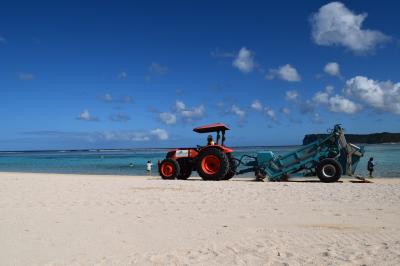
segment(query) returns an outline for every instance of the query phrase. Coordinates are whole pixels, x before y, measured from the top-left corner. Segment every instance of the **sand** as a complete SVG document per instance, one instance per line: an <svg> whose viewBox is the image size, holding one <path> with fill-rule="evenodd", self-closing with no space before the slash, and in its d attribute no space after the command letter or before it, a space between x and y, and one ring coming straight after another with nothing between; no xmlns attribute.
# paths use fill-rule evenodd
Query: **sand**
<svg viewBox="0 0 400 266"><path fill-rule="evenodd" d="M352 183L347 180L342 183L327 184L316 182L298 182L262 183L239 179L218 182L190 181L165 181L155 177L143 177L9 173L0 173L0 265L400 265L400 180L377 179L372 183Z"/></svg>

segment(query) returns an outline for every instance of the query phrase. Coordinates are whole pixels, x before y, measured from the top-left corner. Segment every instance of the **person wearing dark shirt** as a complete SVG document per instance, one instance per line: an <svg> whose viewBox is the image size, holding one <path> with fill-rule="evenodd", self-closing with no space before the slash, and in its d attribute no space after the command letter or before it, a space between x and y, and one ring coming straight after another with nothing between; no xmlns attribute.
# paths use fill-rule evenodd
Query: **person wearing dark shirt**
<svg viewBox="0 0 400 266"><path fill-rule="evenodd" d="M371 178L373 177L372 174L374 170L374 167L375 165L373 161L373 157L371 157L368 162L367 167L368 172L369 170L369 177Z"/></svg>

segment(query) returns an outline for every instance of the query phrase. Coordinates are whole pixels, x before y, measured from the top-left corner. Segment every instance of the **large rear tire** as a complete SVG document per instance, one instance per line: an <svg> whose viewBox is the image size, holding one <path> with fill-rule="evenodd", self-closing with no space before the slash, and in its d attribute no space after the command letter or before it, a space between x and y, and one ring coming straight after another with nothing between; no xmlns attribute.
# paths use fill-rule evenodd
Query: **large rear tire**
<svg viewBox="0 0 400 266"><path fill-rule="evenodd" d="M169 158L165 159L160 163L159 169L159 173L163 180L164 179L174 179L178 177L180 173L180 167L177 161L173 159Z"/></svg>
<svg viewBox="0 0 400 266"><path fill-rule="evenodd" d="M329 183L333 182L337 182L340 178L342 173L342 168L340 164L336 160L331 158L327 158L320 161L316 167L316 173L321 182Z"/></svg>
<svg viewBox="0 0 400 266"><path fill-rule="evenodd" d="M228 158L229 164L229 169L227 173L224 178L224 180L228 180L232 178L235 174L237 169L237 165L235 160L232 154L231 153L227 153L229 154L226 154Z"/></svg>
<svg viewBox="0 0 400 266"><path fill-rule="evenodd" d="M214 180L216 181L224 179L229 169L229 161L227 155L220 150L216 148L208 148L202 151L201 151L198 157L197 162L197 170L200 176L204 180Z"/></svg>
<svg viewBox="0 0 400 266"><path fill-rule="evenodd" d="M188 159L182 159L184 158L176 160L179 162L180 172L178 176L177 175L177 179L184 180L188 179L191 175L193 166L192 167L193 163L192 161Z"/></svg>

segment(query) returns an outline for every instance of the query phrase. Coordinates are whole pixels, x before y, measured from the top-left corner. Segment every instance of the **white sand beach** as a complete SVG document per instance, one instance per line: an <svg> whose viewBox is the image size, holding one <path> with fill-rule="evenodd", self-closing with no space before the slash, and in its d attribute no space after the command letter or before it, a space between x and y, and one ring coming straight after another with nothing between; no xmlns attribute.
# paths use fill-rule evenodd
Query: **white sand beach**
<svg viewBox="0 0 400 266"><path fill-rule="evenodd" d="M207 182L199 180L177 181L166 181L155 177L42 174L14 173L0 173L0 265L400 265L400 179L375 179L373 183L351 183L348 179L341 183L298 182L262 183L241 179L217 182Z"/></svg>

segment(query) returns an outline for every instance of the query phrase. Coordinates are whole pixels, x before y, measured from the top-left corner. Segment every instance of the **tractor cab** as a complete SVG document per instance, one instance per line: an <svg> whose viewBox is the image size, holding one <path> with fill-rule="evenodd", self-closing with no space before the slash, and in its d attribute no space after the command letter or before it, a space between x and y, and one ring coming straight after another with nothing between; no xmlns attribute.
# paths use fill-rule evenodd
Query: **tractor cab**
<svg viewBox="0 0 400 266"><path fill-rule="evenodd" d="M198 145L197 148L178 148L168 152L166 158L159 165L159 173L163 179L188 179L193 171L197 171L200 177L201 177L205 180L226 180L231 178L234 176L236 169L236 162L232 154L233 150L229 148L225 147L225 132L230 129L225 124L219 123L215 123L194 128L193 131L199 133L216 133L215 142L211 141L208 141L207 145Z"/></svg>
<svg viewBox="0 0 400 266"><path fill-rule="evenodd" d="M225 131L230 130L227 126L221 123L218 123L214 124L206 125L194 128L193 131L199 133L217 133L216 136L216 140L215 145L225 146L224 145L225 139ZM221 140L221 144L220 142Z"/></svg>

